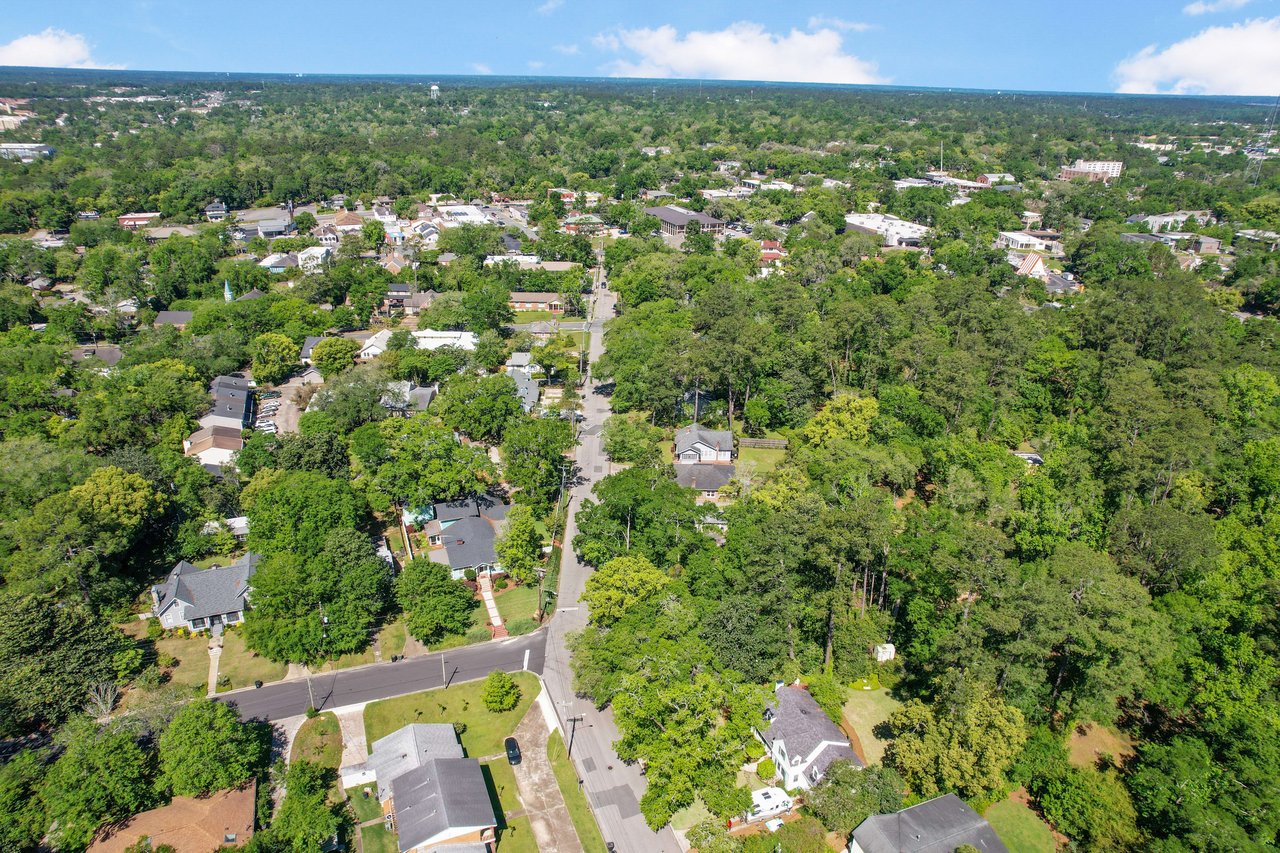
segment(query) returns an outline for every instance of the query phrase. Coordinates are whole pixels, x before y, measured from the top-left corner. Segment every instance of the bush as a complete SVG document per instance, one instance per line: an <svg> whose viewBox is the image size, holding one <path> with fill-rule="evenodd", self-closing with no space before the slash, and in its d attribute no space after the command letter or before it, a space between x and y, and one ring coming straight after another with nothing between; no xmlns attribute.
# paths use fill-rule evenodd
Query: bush
<svg viewBox="0 0 1280 853"><path fill-rule="evenodd" d="M468 729L467 723L462 722L454 722L453 726L455 730L455 734L460 738L465 734Z"/></svg>
<svg viewBox="0 0 1280 853"><path fill-rule="evenodd" d="M176 667L179 663L177 658L175 656L168 654L161 653L157 655L156 664L158 667L166 669Z"/></svg>
<svg viewBox="0 0 1280 853"><path fill-rule="evenodd" d="M486 642L491 638L491 634L488 628L483 626L477 626L468 630L465 635L465 639L470 643Z"/></svg>
<svg viewBox="0 0 1280 853"><path fill-rule="evenodd" d="M312 719L319 715L318 709L313 706L309 706L306 710L305 715L307 719Z"/></svg>
<svg viewBox="0 0 1280 853"><path fill-rule="evenodd" d="M521 636L530 633L538 628L538 623L532 618L525 617L513 620L507 624L508 633L512 636Z"/></svg>
<svg viewBox="0 0 1280 853"><path fill-rule="evenodd" d="M135 685L144 690L152 690L157 688L163 684L165 680L163 673L155 666L150 666L141 671L134 680Z"/></svg>
<svg viewBox="0 0 1280 853"><path fill-rule="evenodd" d="M486 708L491 712L497 713L511 710L517 705L521 697L521 691L510 674L495 669L486 679L482 689L482 700Z"/></svg>
<svg viewBox="0 0 1280 853"><path fill-rule="evenodd" d="M767 758L759 762L757 769L757 773L763 781L771 781L777 776L777 768L775 763L771 758Z"/></svg>
<svg viewBox="0 0 1280 853"><path fill-rule="evenodd" d="M146 634L148 639L152 641L156 641L163 637L165 630L157 617L151 617L147 622Z"/></svg>
<svg viewBox="0 0 1280 853"><path fill-rule="evenodd" d="M809 692L815 701L833 722L839 724L846 695L846 691L844 687L836 682L832 676L825 674L809 679L808 684Z"/></svg>
<svg viewBox="0 0 1280 853"><path fill-rule="evenodd" d="M469 568L464 570L464 579L468 581L476 581L476 573L474 569Z"/></svg>
<svg viewBox="0 0 1280 853"><path fill-rule="evenodd" d="M504 577L497 580L494 586L497 591L501 591L507 589L510 585L510 580Z"/></svg>

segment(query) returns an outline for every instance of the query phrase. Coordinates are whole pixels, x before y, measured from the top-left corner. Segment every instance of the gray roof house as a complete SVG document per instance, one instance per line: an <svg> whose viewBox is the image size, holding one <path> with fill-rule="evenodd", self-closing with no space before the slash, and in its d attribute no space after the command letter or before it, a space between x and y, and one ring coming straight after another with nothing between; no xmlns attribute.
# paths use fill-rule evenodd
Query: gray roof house
<svg viewBox="0 0 1280 853"><path fill-rule="evenodd" d="M674 453L676 480L680 486L698 491L700 501L714 501L718 499L720 490L732 480L736 472L733 462L734 450L733 434L728 431L707 429L696 423L676 431Z"/></svg>
<svg viewBox="0 0 1280 853"><path fill-rule="evenodd" d="M182 329L192 321L193 317L193 312L189 311L180 311L166 310L158 312L153 322L153 326L157 327L169 325Z"/></svg>
<svg viewBox="0 0 1280 853"><path fill-rule="evenodd" d="M464 757L453 726L445 724L410 724L375 742L369 759L359 770L376 780L378 800L398 836L398 850L402 853L466 853L487 851L494 840L497 821L481 766L476 759Z"/></svg>
<svg viewBox="0 0 1280 853"><path fill-rule="evenodd" d="M775 692L775 701L764 710L764 718L770 725L757 731L775 764L787 790L807 790L820 781L831 763L838 760L847 760L863 766L842 730L825 714L807 690L792 686L779 686Z"/></svg>
<svg viewBox="0 0 1280 853"><path fill-rule="evenodd" d="M233 564L201 570L185 560L177 564L163 583L152 587L153 613L165 628L185 628L197 630L241 622L248 603L251 589L250 579L256 570L260 557L250 551Z"/></svg>
<svg viewBox="0 0 1280 853"><path fill-rule="evenodd" d="M320 341L324 340L324 336L307 336L302 345L300 353L300 359L302 363L308 365L312 363L311 358L312 350Z"/></svg>
<svg viewBox="0 0 1280 853"><path fill-rule="evenodd" d="M514 370L507 373L515 381L517 397L519 397L523 411L528 414L537 406L541 393L538 381L527 372L523 370Z"/></svg>
<svg viewBox="0 0 1280 853"><path fill-rule="evenodd" d="M505 521L510 505L492 495L445 503L437 503L421 512L426 521L421 525L431 546L429 557L432 561L448 565L455 579L463 578L466 570L501 572L495 549L496 536Z"/></svg>
<svg viewBox="0 0 1280 853"><path fill-rule="evenodd" d="M946 794L894 814L870 816L854 830L848 849L849 853L950 853L962 845L969 845L984 853L1008 853L1008 849L987 821L954 794Z"/></svg>

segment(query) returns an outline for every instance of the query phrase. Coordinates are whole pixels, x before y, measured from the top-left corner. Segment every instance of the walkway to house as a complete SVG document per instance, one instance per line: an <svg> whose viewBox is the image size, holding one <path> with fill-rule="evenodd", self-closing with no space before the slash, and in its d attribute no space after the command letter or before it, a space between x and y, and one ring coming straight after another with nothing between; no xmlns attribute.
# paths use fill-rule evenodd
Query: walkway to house
<svg viewBox="0 0 1280 853"><path fill-rule="evenodd" d="M360 703L333 710L339 723L343 746L340 769L344 769L367 761L369 756L364 723L364 710L367 703Z"/></svg>
<svg viewBox="0 0 1280 853"><path fill-rule="evenodd" d="M212 697L216 695L219 672L219 664L222 651L222 642L221 631L218 636L210 640L208 648L209 662L207 681L207 696Z"/></svg>
<svg viewBox="0 0 1280 853"><path fill-rule="evenodd" d="M539 853L583 853L584 849L577 835L547 755L546 749L550 733L544 714L536 702L513 733L521 746L521 763L512 768L515 774L520 800L530 820Z"/></svg>
<svg viewBox="0 0 1280 853"><path fill-rule="evenodd" d="M496 606L492 586L492 581L487 572L477 575L477 581L481 595L489 615L490 629L494 639L507 637L508 633L501 616Z"/></svg>

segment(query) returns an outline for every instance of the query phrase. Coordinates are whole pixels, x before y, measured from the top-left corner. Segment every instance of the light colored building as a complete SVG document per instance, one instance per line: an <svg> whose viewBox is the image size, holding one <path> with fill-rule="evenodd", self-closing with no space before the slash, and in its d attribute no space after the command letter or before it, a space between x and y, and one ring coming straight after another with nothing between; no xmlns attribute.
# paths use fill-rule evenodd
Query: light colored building
<svg viewBox="0 0 1280 853"><path fill-rule="evenodd" d="M718 235L724 234L725 222L707 214L693 211L678 205L665 205L658 207L649 207L644 209L645 214L656 217L660 221L662 233L671 236L685 236L689 231L693 223L697 223L703 233Z"/></svg>
<svg viewBox="0 0 1280 853"><path fill-rule="evenodd" d="M304 274L315 274L323 271L332 254L332 249L328 244L301 249L297 256L297 264Z"/></svg>
<svg viewBox="0 0 1280 853"><path fill-rule="evenodd" d="M765 709L764 718L768 726L757 731L775 765L784 788L792 791L809 789L821 781L827 769L834 761L845 760L863 766L844 734L821 709L807 690L796 686L780 686L775 690L774 701Z"/></svg>
<svg viewBox="0 0 1280 853"><path fill-rule="evenodd" d="M250 579L255 572L260 559L259 555L249 552L232 564L201 569L184 560L177 563L164 582L151 588L153 603L152 613L166 629L185 628L189 630L215 629L220 626L240 623L248 606L251 590Z"/></svg>
<svg viewBox="0 0 1280 853"><path fill-rule="evenodd" d="M1123 161L1086 160L1078 159L1073 165L1061 167L1059 180L1068 180L1078 177L1084 177L1091 181L1103 180L1109 181L1120 177L1123 167Z"/></svg>
<svg viewBox="0 0 1280 853"><path fill-rule="evenodd" d="M884 246L891 247L918 246L931 230L926 226L904 220L892 215L877 213L851 213L846 215L845 221L851 229L867 234L880 235Z"/></svg>
<svg viewBox="0 0 1280 853"><path fill-rule="evenodd" d="M1018 252L1048 252L1050 248L1049 243L1045 240L1025 232L999 232L994 247L998 249L1007 249Z"/></svg>

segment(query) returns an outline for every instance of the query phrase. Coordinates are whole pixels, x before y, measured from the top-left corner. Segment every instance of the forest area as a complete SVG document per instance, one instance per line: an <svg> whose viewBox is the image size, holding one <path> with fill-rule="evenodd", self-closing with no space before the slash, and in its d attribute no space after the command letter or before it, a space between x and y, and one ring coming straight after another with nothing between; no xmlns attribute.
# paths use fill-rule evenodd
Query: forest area
<svg viewBox="0 0 1280 853"><path fill-rule="evenodd" d="M500 494L512 502L500 553L514 583L536 584L558 515L584 365L574 336L537 337L510 306L521 291L560 297L567 321L586 314L591 275L485 260L516 252L601 269L619 303L590 379L607 387L612 411L602 437L613 468L578 511L573 549L589 566L590 625L572 641L577 691L616 718L619 758L645 766L644 818L655 828L702 808L689 837L703 853L764 850L721 829L752 803L738 772L764 755L756 731L775 682L801 682L835 720L856 686L874 684L897 704L877 732L887 744L881 761L834 771L805 800L813 837L792 829L794 850L827 850L822 832L847 836L864 818L954 792L981 813L1017 792L1069 850L1266 851L1280 844L1280 623L1280 252L1280 168L1268 158L1253 182L1244 150L1262 116L1246 99L1040 96L833 88L456 81L436 101L419 81L243 79L60 70L32 83L0 68L0 94L29 99L50 158L0 162L0 728L0 848L84 851L100 827L172 799L260 780L258 852L312 849L351 820L324 798L332 779L309 765L271 766L269 732L174 682L129 627L173 565L246 549L262 556L242 633L249 649L279 667L360 654L394 621L423 643L476 641L472 590L427 559L389 567L373 546L406 507ZM320 273L264 268L263 255L319 247L320 224L306 211L287 237L237 236L232 222L202 222L215 198L234 210L310 205L323 217L386 206L406 220L428 205L529 200L523 224L443 228L432 248L391 247L376 219L345 236ZM248 430L232 466L215 473L184 452L216 377L246 372L267 387L301 372L303 347L317 339L311 361L323 380L292 434ZM739 441L736 474L711 505L677 483L668 450L675 430L696 421ZM1081 287L1057 294L1007 261L998 235L1023 229L1026 212L1062 242L1053 269ZM646 208L657 191L734 228L724 239L694 230L675 242ZM923 244L906 251L849 226L846 215L871 209L928 227ZM564 394L552 409L523 410L507 365L518 352L537 357L541 383ZM894 186L935 169L941 144L950 175L1011 174L1016 190ZM1058 180L1059 168L1079 158L1123 160L1117 180ZM160 237L120 227L115 217L145 210L193 232ZM1073 762L1072 745L1085 730L1107 730L1126 750ZM1198 211L1172 245L1156 240L1141 216ZM414 331L471 333L473 348L417 349ZM387 306L393 289L434 294L416 318ZM742 456L742 439L786 441L767 467ZM439 390L427 409L405 416L404 385ZM752 174L795 186L723 197ZM217 524L242 514L250 526L242 549ZM585 213L603 223L598 241L564 226ZM1189 238L1218 240L1222 249L1187 263ZM387 331L386 351L358 359L367 336ZM156 323L162 312L191 312L182 328ZM111 365L84 351L106 344L119 352ZM272 810L271 785L290 791Z"/></svg>

